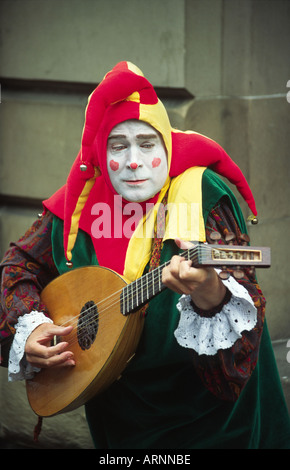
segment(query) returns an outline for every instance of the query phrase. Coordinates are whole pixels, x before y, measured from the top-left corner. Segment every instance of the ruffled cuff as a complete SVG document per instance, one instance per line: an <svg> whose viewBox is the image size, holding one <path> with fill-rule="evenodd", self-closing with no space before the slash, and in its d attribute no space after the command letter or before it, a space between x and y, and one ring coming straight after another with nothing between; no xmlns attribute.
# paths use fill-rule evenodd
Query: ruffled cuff
<svg viewBox="0 0 290 470"><path fill-rule="evenodd" d="M16 332L10 349L8 367L8 381L26 380L33 378L34 374L40 371L40 369L32 366L26 361L25 354L25 346L27 339L36 327L43 323L54 323L50 319L41 312L33 311L30 313L19 317L18 322L15 328Z"/></svg>
<svg viewBox="0 0 290 470"><path fill-rule="evenodd" d="M257 322L257 310L247 290L232 277L227 280L222 281L226 287L232 294L228 303L223 305L221 311L210 317L199 315L192 305L190 295L183 295L176 306L180 313L180 320L177 328L174 334L178 342L181 346L195 350L200 355L215 355L221 349L228 349L241 337L243 331L249 331L253 329Z"/></svg>

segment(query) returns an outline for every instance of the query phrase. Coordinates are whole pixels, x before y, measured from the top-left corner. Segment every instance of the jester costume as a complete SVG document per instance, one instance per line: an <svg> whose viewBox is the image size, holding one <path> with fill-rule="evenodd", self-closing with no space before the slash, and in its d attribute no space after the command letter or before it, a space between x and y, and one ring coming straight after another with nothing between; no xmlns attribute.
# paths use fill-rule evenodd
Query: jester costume
<svg viewBox="0 0 290 470"><path fill-rule="evenodd" d="M75 161L65 186L44 203L44 213L23 238L11 246L2 263L2 332L4 337L15 326L17 315L27 313L32 310L46 311L39 298L39 292L52 279L70 269L91 264L108 267L123 275L130 283L152 267L165 262L180 252L174 242L175 237L212 243L213 234L219 234L219 243L225 244L229 233L234 234L234 243L239 244L245 239L246 227L239 206L233 193L217 174L227 177L238 189L256 216L256 210L253 196L241 171L218 144L195 132L183 132L172 129L163 105L158 99L152 86L132 63L122 62L109 72L89 98L80 152ZM253 272L246 269L243 277L238 282L249 294L257 314L255 324L242 330L234 326L229 331L231 335L236 328L236 340L224 349L213 337L207 338L208 353L201 353L203 340L198 330L199 326L219 321L221 311L229 305L232 295L229 290L221 305L212 311L203 311L194 306L196 327L190 334L199 344L198 348L182 345L178 340L180 296L168 289L151 300L147 306L144 330L135 355L120 379L107 390L86 404L87 420L97 449L134 449L249 448L290 448L290 422L275 362L265 319L265 301ZM141 120L152 126L161 134L168 155L168 177L160 192L149 200L140 204L143 212L131 237L114 237L131 218L123 209L128 200L116 205L116 194L109 178L106 163L106 148L108 136L115 125L130 119ZM191 212L177 216L178 227L172 225L172 220L168 216L162 240L155 236L158 210L165 199L167 204L185 204L196 208L194 225L190 224ZM96 202L104 203L110 208L112 233L110 237L93 238L91 228L95 217L92 208ZM143 237L144 229L153 236ZM151 204L151 210L147 212L145 204Z"/></svg>

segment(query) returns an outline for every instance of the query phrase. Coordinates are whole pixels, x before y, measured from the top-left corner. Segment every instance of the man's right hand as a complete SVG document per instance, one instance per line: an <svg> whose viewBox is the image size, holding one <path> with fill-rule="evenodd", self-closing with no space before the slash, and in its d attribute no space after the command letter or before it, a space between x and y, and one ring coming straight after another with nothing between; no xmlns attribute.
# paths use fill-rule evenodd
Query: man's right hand
<svg viewBox="0 0 290 470"><path fill-rule="evenodd" d="M26 359L32 366L40 368L47 368L61 366L74 366L75 362L73 352L65 350L68 346L69 343L64 341L52 346L51 343L55 335L56 336L65 336L70 334L73 328L72 326L64 327L59 326L49 323L44 323L40 325L31 333L26 342L25 351L26 355Z"/></svg>

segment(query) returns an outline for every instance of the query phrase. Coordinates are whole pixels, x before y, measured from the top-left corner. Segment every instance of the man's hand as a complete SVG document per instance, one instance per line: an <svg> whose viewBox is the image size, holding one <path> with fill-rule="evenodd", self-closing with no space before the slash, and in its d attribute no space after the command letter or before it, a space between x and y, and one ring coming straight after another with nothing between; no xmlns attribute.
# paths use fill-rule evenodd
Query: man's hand
<svg viewBox="0 0 290 470"><path fill-rule="evenodd" d="M64 328L50 323L44 323L40 325L31 333L26 342L25 351L27 360L32 366L40 368L46 368L60 366L74 366L75 362L73 357L73 353L69 351L64 351L68 344L67 342L61 342L51 347L51 342L54 336L66 336L72 331L73 327L69 326Z"/></svg>
<svg viewBox="0 0 290 470"><path fill-rule="evenodd" d="M182 295L183 294L190 295L195 305L204 310L209 310L219 305L225 297L226 289L216 272L213 268L196 268L192 267L192 263L179 256L173 256L169 265L164 268L162 272L162 282L170 289ZM195 247L192 243L176 239L175 241L178 247L182 249L187 249Z"/></svg>

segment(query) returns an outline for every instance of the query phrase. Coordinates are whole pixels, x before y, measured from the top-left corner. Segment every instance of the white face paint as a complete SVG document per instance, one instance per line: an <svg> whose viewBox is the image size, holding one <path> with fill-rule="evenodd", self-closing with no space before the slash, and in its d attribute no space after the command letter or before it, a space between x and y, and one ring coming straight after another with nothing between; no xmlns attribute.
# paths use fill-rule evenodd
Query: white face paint
<svg viewBox="0 0 290 470"><path fill-rule="evenodd" d="M129 120L116 125L112 130L108 138L107 147L107 167L110 179L113 186L117 193L121 195L126 200L134 202L140 202L148 200L160 191L166 180L168 171L166 150L162 139L159 133L147 123L136 120Z"/></svg>

